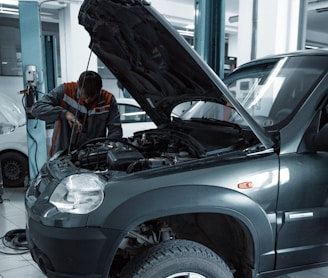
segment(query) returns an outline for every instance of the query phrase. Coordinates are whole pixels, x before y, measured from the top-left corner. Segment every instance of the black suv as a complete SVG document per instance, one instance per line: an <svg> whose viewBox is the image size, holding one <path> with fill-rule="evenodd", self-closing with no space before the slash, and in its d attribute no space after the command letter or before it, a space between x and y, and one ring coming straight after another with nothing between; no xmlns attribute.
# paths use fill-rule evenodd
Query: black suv
<svg viewBox="0 0 328 278"><path fill-rule="evenodd" d="M57 153L44 165L39 174L28 188L25 201L27 213L27 237L33 258L48 277L179 278L272 277L293 271L325 265L328 261L328 53L324 50L309 50L259 59L241 66L223 81L209 68L183 38L148 4L140 0L85 0L81 7L78 19L91 36L90 47L138 102L159 128L135 133L133 137L114 142L99 137L74 150Z"/></svg>

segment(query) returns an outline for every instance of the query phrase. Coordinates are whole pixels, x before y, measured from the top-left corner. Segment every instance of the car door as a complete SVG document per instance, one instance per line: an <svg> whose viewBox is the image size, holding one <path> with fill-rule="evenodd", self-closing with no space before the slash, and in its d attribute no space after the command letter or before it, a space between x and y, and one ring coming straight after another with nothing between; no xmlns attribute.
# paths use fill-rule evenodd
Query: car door
<svg viewBox="0 0 328 278"><path fill-rule="evenodd" d="M279 199L277 209L277 266L278 269L318 263L328 261L328 151L326 146L326 150L322 150L314 149L311 151L285 155L281 157L280 172L280 182ZM326 104L319 115L320 122L317 125L320 130L325 124L328 128L327 112L328 108ZM306 136L313 137L313 132Z"/></svg>

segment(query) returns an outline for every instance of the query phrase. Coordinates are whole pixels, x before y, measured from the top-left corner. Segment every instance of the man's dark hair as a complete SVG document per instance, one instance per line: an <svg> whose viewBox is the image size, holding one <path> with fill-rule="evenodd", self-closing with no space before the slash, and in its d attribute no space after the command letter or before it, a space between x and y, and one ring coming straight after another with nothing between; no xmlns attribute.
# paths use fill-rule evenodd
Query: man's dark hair
<svg viewBox="0 0 328 278"><path fill-rule="evenodd" d="M93 71L84 71L86 72L82 72L79 78L78 82L78 86L81 90L82 88L85 90L85 94L89 97L95 96L98 92L99 93L102 87L102 80L99 74Z"/></svg>

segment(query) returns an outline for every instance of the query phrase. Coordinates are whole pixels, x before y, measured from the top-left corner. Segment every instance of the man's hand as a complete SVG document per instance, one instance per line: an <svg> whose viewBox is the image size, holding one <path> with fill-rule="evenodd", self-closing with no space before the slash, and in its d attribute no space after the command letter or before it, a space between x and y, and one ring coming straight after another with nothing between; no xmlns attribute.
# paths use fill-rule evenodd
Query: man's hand
<svg viewBox="0 0 328 278"><path fill-rule="evenodd" d="M81 123L75 118L74 114L68 111L67 111L65 115L65 117L69 124L71 128L74 126L75 126L76 132L80 133L81 132L83 127Z"/></svg>

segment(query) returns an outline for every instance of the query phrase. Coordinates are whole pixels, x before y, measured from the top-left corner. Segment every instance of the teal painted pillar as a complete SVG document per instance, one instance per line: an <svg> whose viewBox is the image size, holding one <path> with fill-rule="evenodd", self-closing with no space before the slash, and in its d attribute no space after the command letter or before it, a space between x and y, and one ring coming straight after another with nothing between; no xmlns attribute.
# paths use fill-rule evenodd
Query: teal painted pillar
<svg viewBox="0 0 328 278"><path fill-rule="evenodd" d="M195 0L195 49L213 70L222 78L224 77L225 46L225 0Z"/></svg>
<svg viewBox="0 0 328 278"><path fill-rule="evenodd" d="M22 60L22 68L25 92L24 95L24 102L26 107L27 127L27 138L29 161L29 169L30 179L32 179L36 176L40 169L47 159L46 137L45 122L33 118L29 112L30 107L34 101L41 97L41 96L44 91L43 72L43 54L41 38L41 24L39 12L39 6L37 1L29 1L19 0L19 7L20 31L21 40Z"/></svg>

